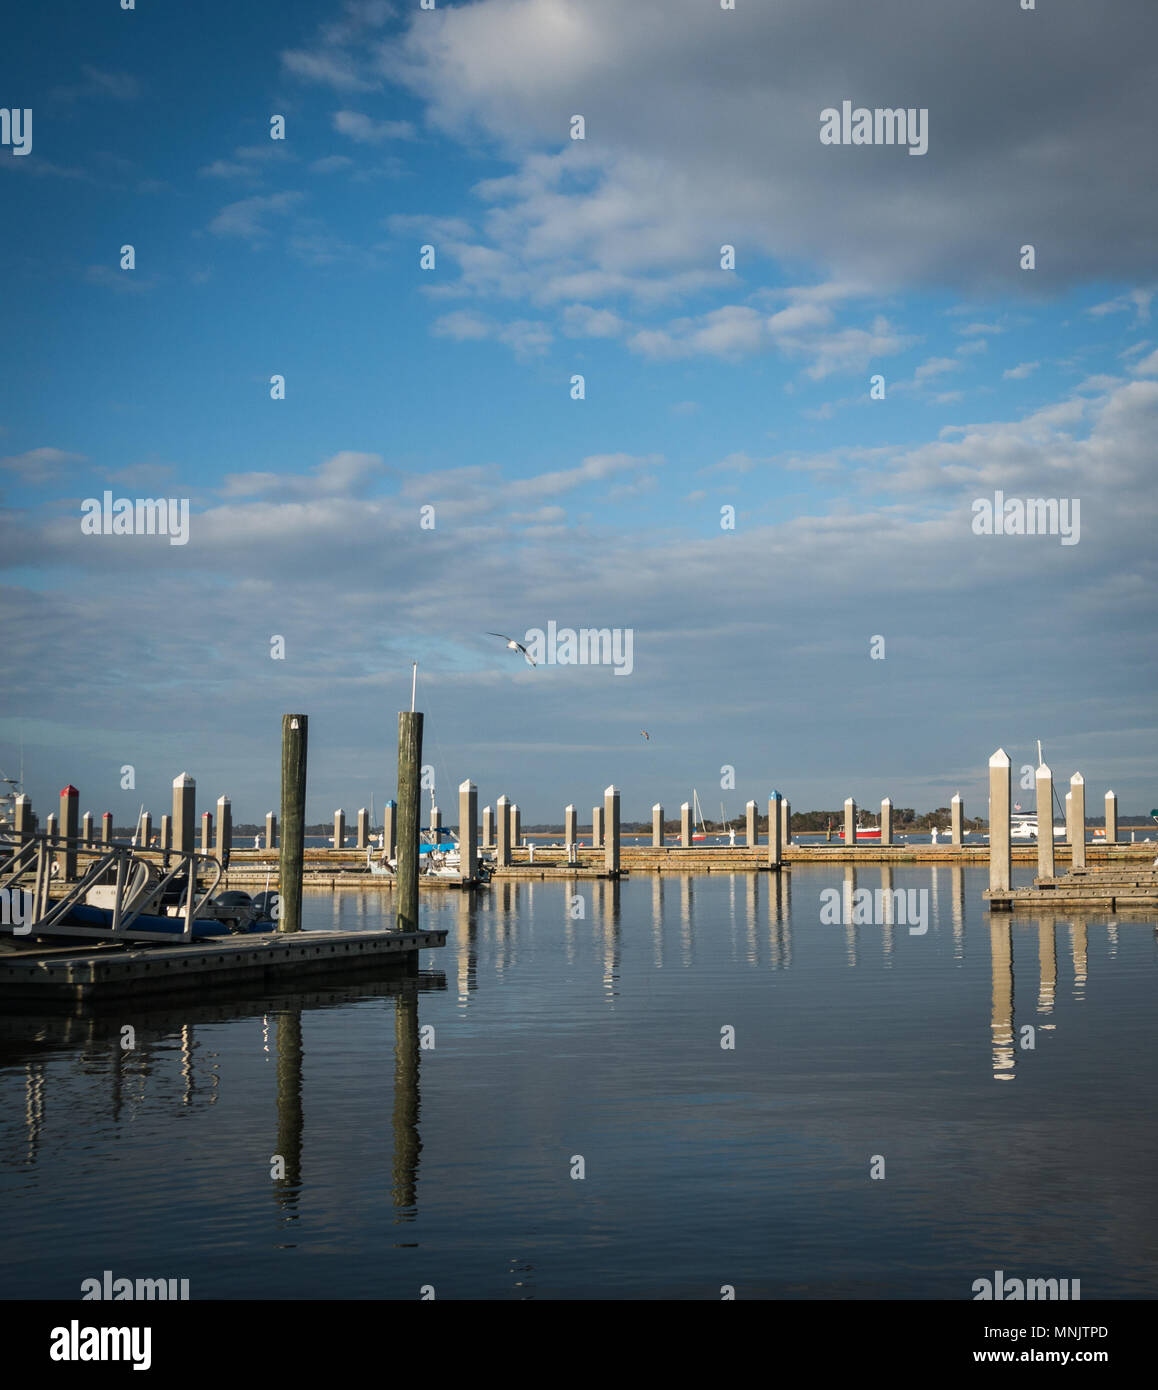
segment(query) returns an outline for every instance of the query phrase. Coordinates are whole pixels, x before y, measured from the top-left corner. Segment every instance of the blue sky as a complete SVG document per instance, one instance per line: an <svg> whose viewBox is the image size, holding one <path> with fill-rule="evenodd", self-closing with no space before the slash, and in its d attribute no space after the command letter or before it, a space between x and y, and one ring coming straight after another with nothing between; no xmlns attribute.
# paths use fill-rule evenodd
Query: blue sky
<svg viewBox="0 0 1158 1390"><path fill-rule="evenodd" d="M1147 101L1158 22L1145 4L1123 4L1115 27L1075 4L1027 14L1010 0L958 6L785 3L720 11L696 0L478 0L472 4L241 4L222 11L110 3L30 6L10 16L0 103L34 112L30 154L0 148L6 330L0 349L0 540L7 675L0 713L0 766L12 775L23 743L27 786L41 810L68 779L93 811L164 810L172 776L189 769L206 803L226 791L243 821L276 805L280 713L311 714L310 817L391 794L395 720L416 658L439 788L473 776L484 805L506 791L534 821L593 804L614 779L630 819L699 794L733 813L777 784L799 808L858 801L943 806L956 789L980 812L987 756L1002 743L1020 766L1041 736L1056 776L1083 771L1094 803L1111 784L1129 813L1155 805L1153 460L1158 344L1153 321L1155 174ZM547 626L631 628L636 668L528 667L486 634ZM818 114L844 101L928 109L929 151L820 145ZM80 502L103 493L190 499L190 541L80 535ZM971 504L999 489L1009 496L1081 499L1081 539L973 535Z"/></svg>

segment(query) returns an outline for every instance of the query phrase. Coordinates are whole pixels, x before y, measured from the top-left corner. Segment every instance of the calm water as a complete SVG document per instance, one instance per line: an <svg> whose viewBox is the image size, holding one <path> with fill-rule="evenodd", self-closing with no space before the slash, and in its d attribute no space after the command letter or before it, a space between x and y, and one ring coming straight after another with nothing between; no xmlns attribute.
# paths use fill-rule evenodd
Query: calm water
<svg viewBox="0 0 1158 1390"><path fill-rule="evenodd" d="M88 1275L190 1278L192 1298L416 1298L430 1284L441 1298L716 1298L727 1283L742 1297L970 1298L972 1280L993 1276L1080 1278L1083 1299L1158 1296L1158 955L1154 919L1000 917L983 911L984 868L894 868L891 887L928 892L928 927L821 924L821 891L880 887L888 869L807 866L783 875L638 876L620 883L506 883L480 895L424 893L426 920L450 930L447 950L424 954L418 985L356 984L253 1001L177 1003L83 1019L0 1017L0 1297L77 1298ZM388 895L307 896L308 926L377 929ZM136 1028L136 1048L120 1049L121 1025ZM873 1155L884 1156L885 1179L869 1179ZM285 1178L271 1180L272 1155L285 1159ZM735 1028L735 1050L719 1046L724 1027ZM1033 1049L1018 1046L1025 1024L1034 1027Z"/></svg>

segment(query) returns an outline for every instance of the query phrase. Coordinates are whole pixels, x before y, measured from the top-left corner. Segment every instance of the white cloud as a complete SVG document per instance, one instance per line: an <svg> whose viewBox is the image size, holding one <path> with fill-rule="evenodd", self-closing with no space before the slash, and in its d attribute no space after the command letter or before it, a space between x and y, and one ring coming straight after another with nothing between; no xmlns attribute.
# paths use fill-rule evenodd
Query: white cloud
<svg viewBox="0 0 1158 1390"><path fill-rule="evenodd" d="M1006 369L1003 373L1003 380L1023 380L1027 378L1041 365L1039 361L1021 363L1014 368Z"/></svg>

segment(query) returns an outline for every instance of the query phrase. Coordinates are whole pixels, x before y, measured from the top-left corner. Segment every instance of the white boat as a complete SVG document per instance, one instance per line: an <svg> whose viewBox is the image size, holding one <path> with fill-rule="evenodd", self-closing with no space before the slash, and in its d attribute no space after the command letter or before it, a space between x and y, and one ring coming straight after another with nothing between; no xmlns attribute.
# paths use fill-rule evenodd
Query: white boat
<svg viewBox="0 0 1158 1390"><path fill-rule="evenodd" d="M1011 839L1038 840L1038 819L1035 813L1012 813L1011 818ZM1066 825L1054 823L1053 828L1053 835L1055 840L1066 838Z"/></svg>

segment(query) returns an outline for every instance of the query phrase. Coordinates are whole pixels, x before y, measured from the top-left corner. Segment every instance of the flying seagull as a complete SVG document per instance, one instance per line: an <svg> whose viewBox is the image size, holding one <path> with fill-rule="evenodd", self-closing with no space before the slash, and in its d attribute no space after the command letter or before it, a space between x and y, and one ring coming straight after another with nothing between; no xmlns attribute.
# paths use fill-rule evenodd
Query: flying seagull
<svg viewBox="0 0 1158 1390"><path fill-rule="evenodd" d="M645 740L649 741L650 737L649 733L645 730L640 731Z"/></svg>
<svg viewBox="0 0 1158 1390"><path fill-rule="evenodd" d="M526 659L528 663L534 667L536 663L527 650L525 646L514 639L495 632L489 632L488 635L498 636L505 641L509 649L518 651L522 653Z"/></svg>

